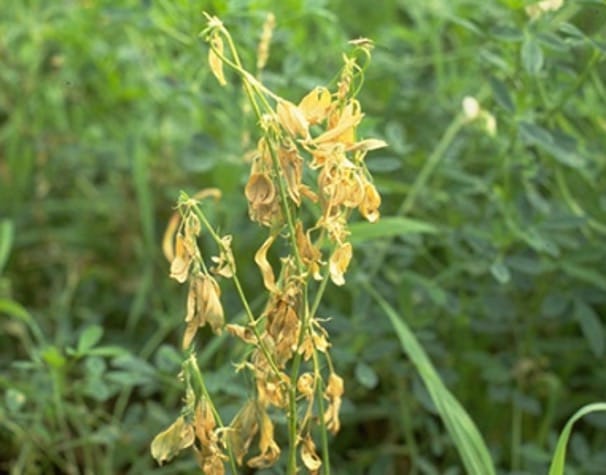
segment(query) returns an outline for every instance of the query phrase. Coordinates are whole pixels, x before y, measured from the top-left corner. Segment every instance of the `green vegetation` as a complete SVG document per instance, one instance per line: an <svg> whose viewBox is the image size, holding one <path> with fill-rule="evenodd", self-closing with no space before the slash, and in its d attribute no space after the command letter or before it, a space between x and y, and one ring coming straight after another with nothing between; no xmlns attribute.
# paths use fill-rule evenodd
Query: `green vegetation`
<svg viewBox="0 0 606 475"><path fill-rule="evenodd" d="M193 455L185 452L161 467L151 458L150 441L180 415L185 385L177 377L186 355L181 350L186 289L168 278L170 266L161 252L162 236L181 191L192 197L201 188L218 187L224 196L216 203L204 203L204 214L222 234L231 233L239 277L254 312L262 312L264 284L253 256L268 232L249 221L244 190L251 169L245 158L258 142L256 122L236 75L225 69L229 87L220 87L208 66L202 10L218 15L229 29L248 69L255 69L257 48L268 11L276 18L267 64L259 77L268 87L295 103L314 86L334 87L348 40L366 36L376 43L359 97L365 115L358 137L384 139L390 147L370 152L366 162L382 198L381 221L350 223L355 253L342 288L329 283L317 314L326 317L335 371L345 379L340 433L328 437L331 474L601 474L606 463L606 365L606 270L606 1L570 0L551 12L539 9L558 2L445 0L364 2L335 0L231 1L146 0L57 2L6 0L0 14L0 472L14 474L83 474L200 473ZM255 386L233 370L246 350L203 328L198 331L197 363L222 419L231 420ZM226 322L245 321L236 290L221 285ZM289 441L285 418L274 421L280 445ZM240 473L285 473L287 450L274 468ZM199 247L214 249L212 237L203 231Z"/></svg>

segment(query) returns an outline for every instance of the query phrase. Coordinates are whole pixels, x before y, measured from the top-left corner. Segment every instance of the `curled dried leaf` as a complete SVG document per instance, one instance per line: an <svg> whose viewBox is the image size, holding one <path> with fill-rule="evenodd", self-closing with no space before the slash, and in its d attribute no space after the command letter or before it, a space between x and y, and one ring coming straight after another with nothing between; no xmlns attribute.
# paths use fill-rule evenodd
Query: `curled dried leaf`
<svg viewBox="0 0 606 475"><path fill-rule="evenodd" d="M162 244L162 248L164 255L169 262L172 262L175 256L175 236L180 223L180 215L177 211L171 215L171 217L167 225L166 229L164 233Z"/></svg>
<svg viewBox="0 0 606 475"><path fill-rule="evenodd" d="M276 238L276 235L270 235L257 251L255 255L255 260L261 272L264 284L266 289L273 293L278 293L279 291L276 285L274 273L272 268L267 258L267 253Z"/></svg>

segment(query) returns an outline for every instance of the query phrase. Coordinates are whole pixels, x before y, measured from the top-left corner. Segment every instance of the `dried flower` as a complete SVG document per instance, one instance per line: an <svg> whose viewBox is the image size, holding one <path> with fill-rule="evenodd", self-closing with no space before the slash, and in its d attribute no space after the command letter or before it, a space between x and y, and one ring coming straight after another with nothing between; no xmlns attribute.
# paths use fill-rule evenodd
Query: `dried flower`
<svg viewBox="0 0 606 475"><path fill-rule="evenodd" d="M329 265L330 277L334 284L339 286L345 284L344 275L352 257L352 247L350 243L346 242L337 248L333 253L329 261Z"/></svg>
<svg viewBox="0 0 606 475"><path fill-rule="evenodd" d="M340 428L339 412L341 404L341 398L344 392L344 383L342 378L335 373L333 371L329 376L328 384L325 390L324 397L329 400L329 405L324 414L324 421L329 431L334 434L338 432Z"/></svg>
<svg viewBox="0 0 606 475"><path fill-rule="evenodd" d="M170 460L182 450L191 446L194 442L194 431L191 425L186 422L184 417L180 416L175 422L164 431L158 434L151 443L151 456L160 464Z"/></svg>

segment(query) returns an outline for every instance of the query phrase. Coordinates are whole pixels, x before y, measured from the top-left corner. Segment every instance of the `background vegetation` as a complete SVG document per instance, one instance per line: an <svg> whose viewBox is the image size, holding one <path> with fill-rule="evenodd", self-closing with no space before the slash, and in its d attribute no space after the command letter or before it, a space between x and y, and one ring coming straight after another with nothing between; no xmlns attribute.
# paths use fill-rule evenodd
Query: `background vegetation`
<svg viewBox="0 0 606 475"><path fill-rule="evenodd" d="M595 0L568 0L561 9L530 20L523 0L389 0L378 2L327 0L246 1L126 0L69 1L7 0L0 11L0 389L0 472L93 474L196 473L187 455L157 469L149 454L150 439L176 417L182 395L178 379L184 291L167 278L169 268L160 251L161 235L180 189L192 192L209 185L223 189L224 198L214 211L213 221L236 236L234 249L251 296L263 288L252 256L259 243L258 229L248 223L242 191L248 169L242 158L254 142L250 116L242 112L244 98L237 88L220 89L207 69L205 45L197 35L203 27L202 9L222 17L253 64L263 21L270 10L278 19L264 81L294 102L310 87L327 82L337 70L346 41L364 35L377 43L360 100L367 114L365 134L387 140L391 146L367 159L383 197L383 224L355 229L356 258L345 287L329 291L322 313L330 318L335 363L346 381L342 432L331 442L334 474L462 474L462 463L417 371L404 353L390 320L372 298L369 286L381 295L414 332L449 388L478 425L500 474L544 474L565 421L582 405L605 398L606 382L604 320L606 313L606 2ZM239 348L229 349L207 333L200 362L219 407L232 414L246 391L232 370ZM577 425L571 440L567 474L599 474L606 465L606 418L593 414ZM473 95L496 121L496 133L490 135L483 118L470 123L460 116L463 97ZM228 316L240 312L233 294L224 294Z"/></svg>

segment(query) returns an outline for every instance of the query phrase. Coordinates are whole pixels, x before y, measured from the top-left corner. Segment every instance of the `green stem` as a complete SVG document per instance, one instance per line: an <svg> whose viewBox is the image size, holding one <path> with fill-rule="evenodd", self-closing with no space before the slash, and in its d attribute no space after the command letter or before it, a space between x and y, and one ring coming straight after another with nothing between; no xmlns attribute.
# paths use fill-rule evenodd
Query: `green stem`
<svg viewBox="0 0 606 475"><path fill-rule="evenodd" d="M201 372L198 366L194 353L192 352L186 363L189 369L188 374L193 376L197 386L199 387L206 401L209 405L216 421L223 430L225 426L220 415L213 402L207 389ZM235 475L238 473L236 462L229 439L225 437L225 441L232 472Z"/></svg>
<svg viewBox="0 0 606 475"><path fill-rule="evenodd" d="M232 279L241 302L248 317L251 329L255 335L257 342L275 375L278 377L280 372L272 358L270 353L267 347L264 343L257 327L255 318L249 303L237 274L237 270L234 263L230 261L230 269L233 275ZM223 251L227 252L228 250L223 247L224 245L219 235L214 230L199 206L193 206L192 208L209 232L211 236Z"/></svg>
<svg viewBox="0 0 606 475"><path fill-rule="evenodd" d="M315 376L317 383L317 401L319 414L320 428L320 435L323 459L323 469L324 475L330 475L330 455L328 447L328 438L326 425L324 419L325 408L323 396L324 390L324 384L320 372L320 368L317 351L314 348L313 357Z"/></svg>

